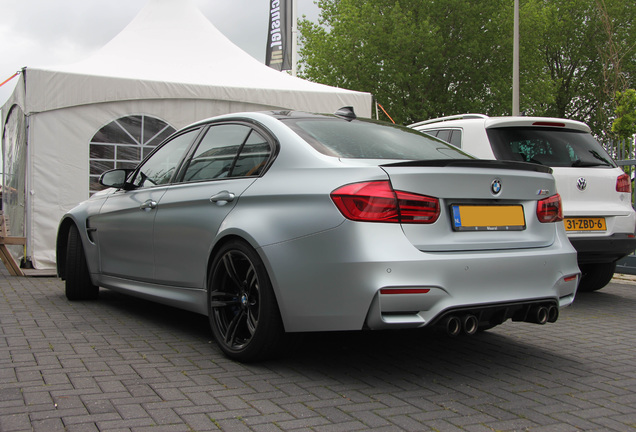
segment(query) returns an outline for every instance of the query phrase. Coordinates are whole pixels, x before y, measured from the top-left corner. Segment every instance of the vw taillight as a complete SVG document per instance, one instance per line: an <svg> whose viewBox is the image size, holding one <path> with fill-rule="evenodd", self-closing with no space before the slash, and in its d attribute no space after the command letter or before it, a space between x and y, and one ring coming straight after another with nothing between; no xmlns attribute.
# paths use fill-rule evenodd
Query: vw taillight
<svg viewBox="0 0 636 432"><path fill-rule="evenodd" d="M618 192L622 192L631 193L631 180L628 174L622 174L617 178L616 187L616 191Z"/></svg>
<svg viewBox="0 0 636 432"><path fill-rule="evenodd" d="M438 219L440 212L439 200L433 197L394 190L388 181L373 181L346 185L337 189L331 193L331 197L337 207L344 216L350 220L368 222L379 222L413 224L432 224Z"/></svg>
<svg viewBox="0 0 636 432"><path fill-rule="evenodd" d="M562 202L559 193L549 197L538 201L537 206L537 216L540 222L545 223L558 222L563 220Z"/></svg>

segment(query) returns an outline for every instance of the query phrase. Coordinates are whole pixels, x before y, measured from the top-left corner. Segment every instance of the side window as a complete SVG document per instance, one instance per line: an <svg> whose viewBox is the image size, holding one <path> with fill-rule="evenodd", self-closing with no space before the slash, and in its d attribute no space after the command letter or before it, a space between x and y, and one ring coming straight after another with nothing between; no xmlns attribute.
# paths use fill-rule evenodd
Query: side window
<svg viewBox="0 0 636 432"><path fill-rule="evenodd" d="M462 131L457 129L453 130L452 131L451 137L450 139L450 143L458 148L461 148Z"/></svg>
<svg viewBox="0 0 636 432"><path fill-rule="evenodd" d="M198 181L232 177L257 175L268 158L270 153L269 144L261 135L246 125L234 124L222 124L211 126L190 161L184 175L183 182Z"/></svg>
<svg viewBox="0 0 636 432"><path fill-rule="evenodd" d="M166 143L158 150L141 166L132 182L135 186L143 188L166 184L170 181L184 153L195 138L199 132L199 129L193 129L178 136Z"/></svg>
<svg viewBox="0 0 636 432"><path fill-rule="evenodd" d="M436 136L437 136L437 138L442 140L446 142L450 142L451 129L442 129L440 130L439 130Z"/></svg>
<svg viewBox="0 0 636 432"><path fill-rule="evenodd" d="M432 129L434 130L423 131L426 133L437 138L442 140L458 148L462 148L461 147L462 130L450 129Z"/></svg>
<svg viewBox="0 0 636 432"><path fill-rule="evenodd" d="M240 153L232 172L232 177L252 176L256 176L260 174L264 167L270 155L271 151L269 144L263 136L254 130L252 130Z"/></svg>
<svg viewBox="0 0 636 432"><path fill-rule="evenodd" d="M433 129L435 130L425 130L421 131L431 136L436 137L439 131L440 130Z"/></svg>

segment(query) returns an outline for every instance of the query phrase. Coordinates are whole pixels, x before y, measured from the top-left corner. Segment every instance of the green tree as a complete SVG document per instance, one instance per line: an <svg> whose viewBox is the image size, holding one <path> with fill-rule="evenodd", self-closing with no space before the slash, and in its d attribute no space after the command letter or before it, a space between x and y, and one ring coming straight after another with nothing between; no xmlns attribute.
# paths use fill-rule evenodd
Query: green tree
<svg viewBox="0 0 636 432"><path fill-rule="evenodd" d="M635 158L634 150L634 135L636 135L636 90L629 89L623 92L617 92L615 100L616 101L615 118L612 124L611 130L616 139L615 144L611 150L616 159L626 160ZM623 170L631 176L634 169L633 165L623 166Z"/></svg>
<svg viewBox="0 0 636 432"><path fill-rule="evenodd" d="M502 16L510 15L511 6L504 0L475 1L463 0L449 0L442 2L433 0L413 1L387 0L320 0L321 16L317 24L302 19L299 26L301 34L301 76L318 82L356 90L370 91L398 123L405 123L431 117L462 112L484 111L484 105L495 110L510 93L509 87L503 95L500 88L503 69L512 69L507 54L511 49L510 29L503 26Z"/></svg>
<svg viewBox="0 0 636 432"><path fill-rule="evenodd" d="M634 38L630 31L636 8L631 3L620 0L561 0L557 1L527 0L525 9L533 9L540 24L539 31L531 32L528 28L524 34L527 56L541 56L543 60L542 72L538 72L534 79L549 91L541 95L533 92L532 99L523 99L531 114L578 119L588 123L599 136L608 129L613 110L613 98L616 91L624 90L629 80L628 58L634 59ZM521 19L530 19L529 15L524 15Z"/></svg>
<svg viewBox="0 0 636 432"><path fill-rule="evenodd" d="M372 93L398 123L407 123L433 117L470 112L481 112L490 115L509 115L511 108L513 0L373 0L317 0L321 13L318 24L301 19L301 76L318 82ZM636 34L633 30L636 5L622 0L520 0L520 48L521 108L526 114L573 118L587 122L598 135L609 129L609 120L613 114L615 93L633 86L636 73Z"/></svg>
<svg viewBox="0 0 636 432"><path fill-rule="evenodd" d="M619 139L628 139L633 138L636 133L636 90L632 89L629 89L623 92L617 92L616 97L616 101L617 107L615 111L616 117L612 125L612 131L617 135Z"/></svg>

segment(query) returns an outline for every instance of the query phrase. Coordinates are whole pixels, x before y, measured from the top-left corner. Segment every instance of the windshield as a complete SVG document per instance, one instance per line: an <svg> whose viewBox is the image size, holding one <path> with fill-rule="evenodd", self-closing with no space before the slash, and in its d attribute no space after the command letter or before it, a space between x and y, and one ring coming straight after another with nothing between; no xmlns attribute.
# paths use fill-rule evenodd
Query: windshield
<svg viewBox="0 0 636 432"><path fill-rule="evenodd" d="M360 120L348 121L336 118L302 118L300 119L283 119L285 123L317 150L326 155L342 158L375 159L410 160L473 159L469 155L442 141L414 130L399 126L366 120Z"/></svg>
<svg viewBox="0 0 636 432"><path fill-rule="evenodd" d="M522 161L555 167L616 167L615 163L598 142L587 132L563 129L528 127L488 128L488 134L495 157L501 160L513 160Z"/></svg>

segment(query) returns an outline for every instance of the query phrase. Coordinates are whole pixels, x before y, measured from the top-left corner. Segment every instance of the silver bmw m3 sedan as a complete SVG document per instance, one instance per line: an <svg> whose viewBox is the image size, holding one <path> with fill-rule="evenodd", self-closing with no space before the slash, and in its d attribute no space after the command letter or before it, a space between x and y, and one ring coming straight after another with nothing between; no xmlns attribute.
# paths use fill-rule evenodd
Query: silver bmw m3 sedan
<svg viewBox="0 0 636 432"><path fill-rule="evenodd" d="M174 133L134 170L118 169L105 172L99 182L108 188L75 207L60 220L57 241L57 272L65 282L66 297L71 300L95 299L101 287L207 315L217 344L229 358L251 362L280 353L292 333L337 330L397 329L441 326L451 335L488 329L509 320L542 324L556 321L561 308L573 302L580 275L574 251L566 236L562 220L561 203L550 168L517 162L477 160L440 140L410 129L358 118L351 109L345 107L332 116L290 111L229 114L201 121Z"/></svg>

